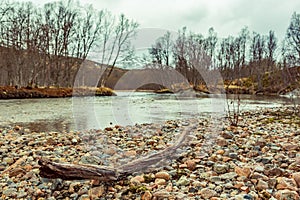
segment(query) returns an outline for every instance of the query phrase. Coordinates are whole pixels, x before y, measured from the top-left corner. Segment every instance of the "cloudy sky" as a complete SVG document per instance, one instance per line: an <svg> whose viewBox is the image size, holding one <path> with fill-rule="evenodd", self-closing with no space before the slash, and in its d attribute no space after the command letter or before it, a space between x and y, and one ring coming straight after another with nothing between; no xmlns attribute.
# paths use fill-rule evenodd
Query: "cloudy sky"
<svg viewBox="0 0 300 200"><path fill-rule="evenodd" d="M92 4L97 9L106 9L116 14L124 13L128 17L134 19L140 24L140 28L151 28L164 29L172 31L176 31L182 27L187 26L189 30L199 33L206 34L209 28L213 27L220 37L225 37L229 35L236 35L243 27L248 26L250 31L255 31L263 34L267 34L269 30L274 30L276 34L281 40L284 36L293 12L300 12L300 0L211 0L79 0L83 4ZM35 3L40 5L46 2L51 2L51 0L31 0Z"/></svg>

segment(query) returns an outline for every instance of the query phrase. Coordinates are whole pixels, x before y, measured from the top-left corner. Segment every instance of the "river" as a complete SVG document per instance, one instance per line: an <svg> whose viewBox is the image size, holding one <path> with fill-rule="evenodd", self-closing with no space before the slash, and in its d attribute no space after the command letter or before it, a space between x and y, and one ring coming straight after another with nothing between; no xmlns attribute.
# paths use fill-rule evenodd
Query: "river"
<svg viewBox="0 0 300 200"><path fill-rule="evenodd" d="M192 95L162 94L158 94L146 92L130 92L118 91L117 96L109 97L83 97L40 99L22 99L0 100L0 126L5 127L19 125L34 131L64 131L90 129L102 129L109 126L120 125L124 126L139 123L157 123L168 120L175 119L180 119L208 115L212 117L225 116L228 103L233 109L232 105L236 105L236 100L231 105L232 99L232 95L227 101L224 95L210 95L203 97L196 97ZM241 95L241 101L240 110L250 110L271 107L278 107L284 105L291 104L291 99L280 97Z"/></svg>

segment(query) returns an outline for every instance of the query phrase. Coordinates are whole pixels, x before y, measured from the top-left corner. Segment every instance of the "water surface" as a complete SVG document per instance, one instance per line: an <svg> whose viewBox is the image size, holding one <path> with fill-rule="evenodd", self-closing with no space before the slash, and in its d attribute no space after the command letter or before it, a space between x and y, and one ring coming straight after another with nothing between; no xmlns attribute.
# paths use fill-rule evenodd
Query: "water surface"
<svg viewBox="0 0 300 200"><path fill-rule="evenodd" d="M117 92L118 96L110 97L85 97L63 98L39 99L22 99L0 100L0 127L11 126L17 124L31 129L35 131L63 131L89 129L102 129L106 127L118 124L124 126L139 123L157 123L168 120L190 118L205 115L209 115L213 117L225 115L228 103L230 104L233 97L229 96L227 101L225 95L210 95L203 97L197 97L193 95L158 94L143 92L123 92ZM292 103L288 98L264 96L241 95L241 110L250 110L271 107L276 107Z"/></svg>

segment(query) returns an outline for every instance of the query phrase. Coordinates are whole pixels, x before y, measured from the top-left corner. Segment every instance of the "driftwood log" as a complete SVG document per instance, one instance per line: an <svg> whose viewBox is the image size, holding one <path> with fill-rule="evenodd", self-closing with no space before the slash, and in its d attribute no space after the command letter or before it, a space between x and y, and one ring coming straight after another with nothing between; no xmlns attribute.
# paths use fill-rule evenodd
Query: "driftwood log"
<svg viewBox="0 0 300 200"><path fill-rule="evenodd" d="M148 171L151 167L155 166L160 165L167 162L168 160L175 159L178 155L176 151L181 147L187 144L189 140L189 136L192 131L194 127L190 127L185 129L175 143L171 146L157 153L149 155L120 166L116 168L109 168L105 166L95 165L78 164L60 163L51 161L45 158L40 158L38 162L40 166L40 176L46 178L60 178L64 180L73 180L90 179L104 181L114 181L131 174L137 172L143 172Z"/></svg>

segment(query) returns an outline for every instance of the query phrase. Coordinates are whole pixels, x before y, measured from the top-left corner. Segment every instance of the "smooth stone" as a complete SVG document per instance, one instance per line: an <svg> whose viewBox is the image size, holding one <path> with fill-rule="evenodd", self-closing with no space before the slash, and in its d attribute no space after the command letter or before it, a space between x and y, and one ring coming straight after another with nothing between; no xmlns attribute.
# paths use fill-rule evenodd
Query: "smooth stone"
<svg viewBox="0 0 300 200"><path fill-rule="evenodd" d="M222 182L221 178L218 176L214 176L210 177L210 182L217 183L218 183Z"/></svg>
<svg viewBox="0 0 300 200"><path fill-rule="evenodd" d="M72 138L71 142L73 143L71 144L77 144L78 142L79 141L75 138Z"/></svg>
<svg viewBox="0 0 300 200"><path fill-rule="evenodd" d="M180 192L176 194L176 199L179 200L183 200L187 199L188 196L185 194Z"/></svg>
<svg viewBox="0 0 300 200"><path fill-rule="evenodd" d="M254 169L255 172L260 172L260 173L265 171L264 166L256 166Z"/></svg>
<svg viewBox="0 0 300 200"><path fill-rule="evenodd" d="M17 190L16 188L9 188L7 189L2 192L3 194L4 195L8 197L16 197L18 195Z"/></svg>
<svg viewBox="0 0 300 200"><path fill-rule="evenodd" d="M79 195L76 193L72 193L70 196L71 199L78 199Z"/></svg>
<svg viewBox="0 0 300 200"><path fill-rule="evenodd" d="M222 164L215 164L213 168L213 169L216 173L221 174L226 173L228 169L228 165Z"/></svg>
<svg viewBox="0 0 300 200"><path fill-rule="evenodd" d="M262 159L261 157L261 161L264 165L265 164L271 163L271 162L273 159L273 157L263 157Z"/></svg>
<svg viewBox="0 0 300 200"><path fill-rule="evenodd" d="M233 133L228 131L225 131L221 133L221 136L225 139L232 139L234 137Z"/></svg>
<svg viewBox="0 0 300 200"><path fill-rule="evenodd" d="M198 189L197 189L193 187L192 187L190 188L189 188L188 192L190 193L194 193L198 192Z"/></svg>
<svg viewBox="0 0 300 200"><path fill-rule="evenodd" d="M167 198L171 196L169 192L165 190L159 190L161 191L157 191L153 193L153 197L155 197L159 199L162 198Z"/></svg>
<svg viewBox="0 0 300 200"><path fill-rule="evenodd" d="M229 183L224 184L224 187L228 189L230 189L234 188L234 186L231 182L227 182Z"/></svg>
<svg viewBox="0 0 300 200"><path fill-rule="evenodd" d="M90 198L88 194L82 194L84 195L80 196L78 200L90 200Z"/></svg>
<svg viewBox="0 0 300 200"><path fill-rule="evenodd" d="M187 160L186 163L187 167L190 171L194 171L196 168L196 162L193 160Z"/></svg>
<svg viewBox="0 0 300 200"><path fill-rule="evenodd" d="M211 175L211 173L205 172L201 173L199 175L200 180L201 179L208 179Z"/></svg>
<svg viewBox="0 0 300 200"><path fill-rule="evenodd" d="M285 190L280 190L275 193L275 198L278 199L291 199L293 200L300 199L299 194L295 191L287 190L287 189Z"/></svg>
<svg viewBox="0 0 300 200"><path fill-rule="evenodd" d="M236 153L229 153L228 156L233 159L238 159L238 154Z"/></svg>
<svg viewBox="0 0 300 200"><path fill-rule="evenodd" d="M213 190L206 188L204 188L200 190L200 194L202 198L207 199L209 199L215 196L217 196L217 192Z"/></svg>
<svg viewBox="0 0 300 200"><path fill-rule="evenodd" d="M137 184L139 184L145 182L145 178L142 176L136 176L130 179L130 183Z"/></svg>
<svg viewBox="0 0 300 200"><path fill-rule="evenodd" d="M89 194L91 197L91 199L95 199L99 197L102 197L105 192L105 188L102 184L102 186L94 187L89 190Z"/></svg>
<svg viewBox="0 0 300 200"><path fill-rule="evenodd" d="M166 180L170 180L171 177L169 173L164 171L160 171L162 172L158 172L155 174L155 178L165 179Z"/></svg>
<svg viewBox="0 0 300 200"><path fill-rule="evenodd" d="M266 175L258 173L259 172L255 172L249 177L252 179L256 179L257 180L261 179L265 181L268 181L269 179L270 178L266 176Z"/></svg>
<svg viewBox="0 0 300 200"><path fill-rule="evenodd" d="M190 179L189 181L186 176L181 176L180 178L176 183L177 186L185 186L189 184L190 183Z"/></svg>
<svg viewBox="0 0 300 200"><path fill-rule="evenodd" d="M258 180L258 182L256 186L256 189L260 191L263 190L270 188L269 187L268 183L262 180Z"/></svg>
<svg viewBox="0 0 300 200"><path fill-rule="evenodd" d="M151 200L153 195L152 195L150 191L145 191L145 192L142 196L142 200Z"/></svg>
<svg viewBox="0 0 300 200"><path fill-rule="evenodd" d="M251 173L251 169L247 167L235 167L235 172L236 172L238 176L242 176L249 177Z"/></svg>
<svg viewBox="0 0 300 200"><path fill-rule="evenodd" d="M252 191L251 190L248 194L249 196L250 194L253 200L258 199L258 194L256 192Z"/></svg>
<svg viewBox="0 0 300 200"><path fill-rule="evenodd" d="M295 180L294 179L290 179L285 177L278 177L277 180L277 184L276 189L278 190L282 190L289 189L287 190L297 191L297 184Z"/></svg>
<svg viewBox="0 0 300 200"><path fill-rule="evenodd" d="M79 182L72 182L69 187L68 191L71 193L75 193L76 192L80 189L81 185L81 183Z"/></svg>
<svg viewBox="0 0 300 200"><path fill-rule="evenodd" d="M60 190L64 187L62 179L54 179L54 180L50 188L52 190Z"/></svg>
<svg viewBox="0 0 300 200"><path fill-rule="evenodd" d="M236 178L238 175L238 174L234 172L231 172L227 173L220 175L220 178L224 180L228 180Z"/></svg>
<svg viewBox="0 0 300 200"><path fill-rule="evenodd" d="M166 185L166 180L165 179L157 178L155 180L155 184L158 185Z"/></svg>
<svg viewBox="0 0 300 200"><path fill-rule="evenodd" d="M292 174L292 177L295 181L299 189L300 187L300 172L296 172Z"/></svg>
<svg viewBox="0 0 300 200"><path fill-rule="evenodd" d="M4 159L3 157L3 162L7 163L9 165L13 163L14 163L14 159L10 157L5 157Z"/></svg>
<svg viewBox="0 0 300 200"><path fill-rule="evenodd" d="M222 193L220 196L221 199L228 199L229 195L225 193Z"/></svg>

